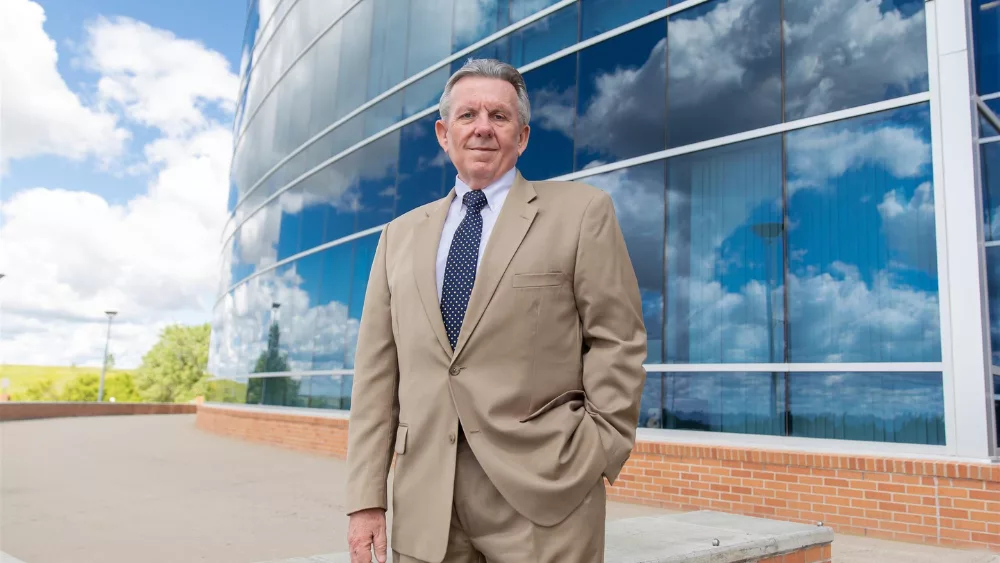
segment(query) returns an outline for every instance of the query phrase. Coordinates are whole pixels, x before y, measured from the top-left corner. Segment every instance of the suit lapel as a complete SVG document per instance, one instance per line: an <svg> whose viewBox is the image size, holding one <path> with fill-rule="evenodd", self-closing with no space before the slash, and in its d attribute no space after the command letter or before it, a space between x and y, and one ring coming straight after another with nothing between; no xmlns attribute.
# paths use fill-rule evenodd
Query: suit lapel
<svg viewBox="0 0 1000 563"><path fill-rule="evenodd" d="M455 351L455 358L461 352L484 313L496 290L499 283L534 219L537 212L536 206L529 203L535 198L536 193L531 183L526 180L518 173L495 224L486 247L471 295Z"/></svg>
<svg viewBox="0 0 1000 563"><path fill-rule="evenodd" d="M447 196L428 208L428 215L416 229L414 245L413 270L422 304L431 326L440 344L448 356L452 356L452 351L443 322L437 292L436 269L437 254L440 238L450 205L455 194L452 189Z"/></svg>

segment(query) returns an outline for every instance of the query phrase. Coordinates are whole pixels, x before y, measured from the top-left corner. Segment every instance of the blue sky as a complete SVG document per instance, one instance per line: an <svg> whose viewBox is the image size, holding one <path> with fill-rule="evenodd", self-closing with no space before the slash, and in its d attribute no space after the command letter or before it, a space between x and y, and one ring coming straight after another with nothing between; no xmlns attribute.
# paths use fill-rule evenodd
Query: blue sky
<svg viewBox="0 0 1000 563"><path fill-rule="evenodd" d="M4 272L4 338L0 343L0 364L99 365L104 343L105 309L117 309L111 349L120 367L135 367L166 325L208 322L217 290L220 238L225 219L232 143L231 128L238 87L237 67L242 47L246 12L246 0L143 2L132 0L4 0L4 17L0 24L0 69L4 76L0 209L0 272Z"/></svg>
<svg viewBox="0 0 1000 563"><path fill-rule="evenodd" d="M225 56L233 73L237 72L244 31L246 11L246 0L214 0L207 2L191 0L173 0L169 2L124 0L43 0L38 2L46 11L45 31L56 42L59 53L57 68L69 87L82 97L92 96L98 74L81 67L79 60L86 33L85 24L100 16L111 18L118 16L128 17L171 32L180 38L192 39ZM25 188L44 186L87 191L101 195L111 203L122 204L147 189L142 179L95 168L92 161L77 162L54 156L42 155L11 162L9 176L4 178L4 196ZM133 140L129 147L131 151L141 151L143 145L155 139L155 133L141 126L132 126ZM215 113L220 120L231 119Z"/></svg>

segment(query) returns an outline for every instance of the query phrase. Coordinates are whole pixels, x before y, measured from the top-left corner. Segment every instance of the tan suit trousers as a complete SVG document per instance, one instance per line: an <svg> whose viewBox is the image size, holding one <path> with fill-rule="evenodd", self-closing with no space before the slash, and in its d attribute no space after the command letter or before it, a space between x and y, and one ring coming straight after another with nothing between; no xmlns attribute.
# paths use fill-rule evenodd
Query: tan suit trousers
<svg viewBox="0 0 1000 563"><path fill-rule="evenodd" d="M460 440L457 453L453 508L447 550L443 563L603 563L605 544L606 494L603 476L593 487L580 505L563 521L552 527L538 526L518 513L501 495L484 472L468 444L465 440ZM393 563L425 563L393 551Z"/></svg>

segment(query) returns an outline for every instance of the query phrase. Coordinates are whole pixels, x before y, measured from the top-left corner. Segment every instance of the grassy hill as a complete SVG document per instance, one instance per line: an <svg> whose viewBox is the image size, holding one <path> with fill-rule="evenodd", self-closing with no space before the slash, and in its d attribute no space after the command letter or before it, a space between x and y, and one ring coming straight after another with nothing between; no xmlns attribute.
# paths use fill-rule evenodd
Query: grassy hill
<svg viewBox="0 0 1000 563"><path fill-rule="evenodd" d="M53 381L57 390L61 392L64 386L69 382L84 375L90 374L100 377L100 367L46 366L14 365L0 365L0 380L6 378L10 380L10 386L5 392L16 397L23 394L24 390L37 381L48 378ZM107 371L105 378L116 373L130 373L131 370L124 370L112 369Z"/></svg>

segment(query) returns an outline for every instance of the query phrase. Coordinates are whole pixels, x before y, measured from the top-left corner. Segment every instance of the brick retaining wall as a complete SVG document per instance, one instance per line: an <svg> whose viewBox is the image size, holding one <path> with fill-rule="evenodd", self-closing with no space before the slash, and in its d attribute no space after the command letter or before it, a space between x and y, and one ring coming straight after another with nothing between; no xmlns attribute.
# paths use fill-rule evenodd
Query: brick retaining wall
<svg viewBox="0 0 1000 563"><path fill-rule="evenodd" d="M1000 464L907 460L856 455L815 454L720 446L696 446L640 441L615 486L608 489L611 500L683 510L706 509L806 523L822 522L836 532L918 543L1000 551ZM347 457L347 413L322 413L241 406L200 405L196 424L207 431L299 450ZM821 554L807 561L822 562L830 558ZM779 558L768 563L782 563Z"/></svg>
<svg viewBox="0 0 1000 563"><path fill-rule="evenodd" d="M195 404L131 403L80 403L68 402L62 403L0 402L0 421L4 421L91 416L138 415L165 414L194 414L198 411Z"/></svg>

